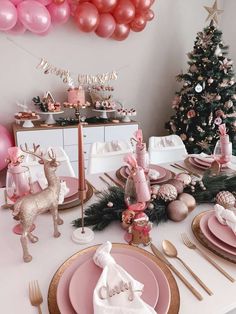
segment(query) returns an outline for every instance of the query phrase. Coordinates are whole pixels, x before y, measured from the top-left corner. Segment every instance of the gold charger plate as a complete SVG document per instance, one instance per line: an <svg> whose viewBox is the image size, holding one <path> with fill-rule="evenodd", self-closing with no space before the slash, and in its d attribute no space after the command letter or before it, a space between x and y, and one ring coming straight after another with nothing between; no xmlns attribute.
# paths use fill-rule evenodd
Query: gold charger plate
<svg viewBox="0 0 236 314"><path fill-rule="evenodd" d="M80 205L79 193L77 193L71 197L65 198L65 203L59 205L58 208L59 210L63 210L67 209ZM87 188L86 195L86 199L85 197L84 203L88 201L93 195L93 188L90 183L86 182Z"/></svg>
<svg viewBox="0 0 236 314"><path fill-rule="evenodd" d="M152 254L144 250L137 247L131 246L127 244L117 243L112 243L113 247L118 248L129 247L129 249L137 251L153 261L153 262L157 264L160 269L162 270L166 277L170 287L170 292L171 296L169 308L167 314L176 314L179 312L180 302L180 296L178 287L175 279L168 267L165 264ZM63 274L68 267L80 256L90 251L95 251L99 245L95 245L87 248L76 253L66 260L58 269L54 275L50 283L48 293L48 308L50 314L60 314L60 312L57 303L57 288L60 279Z"/></svg>
<svg viewBox="0 0 236 314"><path fill-rule="evenodd" d="M236 257L226 252L225 252L212 244L204 235L201 230L200 225L200 221L203 216L210 211L204 211L193 218L192 225L191 225L193 233L198 241L206 248L215 254L223 258L224 259L233 263L236 264Z"/></svg>

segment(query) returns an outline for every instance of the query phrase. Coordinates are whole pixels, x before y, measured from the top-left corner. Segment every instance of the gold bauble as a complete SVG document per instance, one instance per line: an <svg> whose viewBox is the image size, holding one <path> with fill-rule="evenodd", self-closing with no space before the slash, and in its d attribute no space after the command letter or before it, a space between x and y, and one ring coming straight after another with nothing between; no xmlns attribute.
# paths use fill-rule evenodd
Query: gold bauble
<svg viewBox="0 0 236 314"><path fill-rule="evenodd" d="M163 184L160 188L157 195L158 197L159 198L167 202L167 201L171 201L176 199L178 194L177 191L177 190L173 185L169 184Z"/></svg>
<svg viewBox="0 0 236 314"><path fill-rule="evenodd" d="M216 203L228 209L234 207L235 203L235 198L233 194L231 192L227 191L222 191L217 194L215 199Z"/></svg>
<svg viewBox="0 0 236 314"><path fill-rule="evenodd" d="M178 194L182 193L184 188L184 186L183 182L179 181L181 180L174 179L169 180L167 183L173 185L176 189Z"/></svg>
<svg viewBox="0 0 236 314"><path fill-rule="evenodd" d="M187 205L183 202L179 200L175 200L171 202L170 202L167 207L167 215L169 219L174 221L177 222L184 220L187 217L188 213L188 209Z"/></svg>
<svg viewBox="0 0 236 314"><path fill-rule="evenodd" d="M188 174L184 173L180 173L176 175L175 179L180 181L184 184L184 188L185 187L191 183L191 176Z"/></svg>
<svg viewBox="0 0 236 314"><path fill-rule="evenodd" d="M195 209L196 205L196 201L194 197L191 195L187 193L182 193L178 196L178 200L179 200L185 203L188 208L188 212L190 213L191 211Z"/></svg>

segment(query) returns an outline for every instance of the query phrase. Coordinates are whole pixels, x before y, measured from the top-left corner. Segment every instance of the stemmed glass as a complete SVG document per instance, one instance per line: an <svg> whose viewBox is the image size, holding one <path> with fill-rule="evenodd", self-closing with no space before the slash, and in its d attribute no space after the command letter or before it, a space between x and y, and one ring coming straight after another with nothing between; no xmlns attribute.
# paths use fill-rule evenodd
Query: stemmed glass
<svg viewBox="0 0 236 314"><path fill-rule="evenodd" d="M230 162L231 155L232 153L232 145L231 141L228 145L229 145L229 152L231 152L231 154L228 156L222 156L222 153L220 140L218 140L216 144L214 149L213 154L214 159L218 161L221 164L228 164L226 163Z"/></svg>
<svg viewBox="0 0 236 314"><path fill-rule="evenodd" d="M31 190L30 185L30 173L28 167L23 166L19 165L21 166L17 166L9 168L8 168L7 172L6 181L6 189L7 197L14 203L19 199L29 194ZM17 224L13 229L13 232L17 234L22 234L22 231L21 224ZM19 220L20 219L16 216L15 220Z"/></svg>

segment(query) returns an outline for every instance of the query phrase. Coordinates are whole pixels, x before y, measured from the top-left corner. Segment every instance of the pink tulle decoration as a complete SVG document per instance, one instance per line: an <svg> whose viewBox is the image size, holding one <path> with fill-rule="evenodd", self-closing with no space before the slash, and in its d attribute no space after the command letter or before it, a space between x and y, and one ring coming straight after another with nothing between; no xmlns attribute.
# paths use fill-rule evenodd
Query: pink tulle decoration
<svg viewBox="0 0 236 314"><path fill-rule="evenodd" d="M8 165L15 166L13 165L18 165L21 161L22 163L22 153L19 147L13 146L15 147L12 147L8 148L8 152L10 164Z"/></svg>
<svg viewBox="0 0 236 314"><path fill-rule="evenodd" d="M135 158L132 154L127 154L124 158L124 162L125 162L127 163L129 167L133 168L137 168L138 167L137 162Z"/></svg>

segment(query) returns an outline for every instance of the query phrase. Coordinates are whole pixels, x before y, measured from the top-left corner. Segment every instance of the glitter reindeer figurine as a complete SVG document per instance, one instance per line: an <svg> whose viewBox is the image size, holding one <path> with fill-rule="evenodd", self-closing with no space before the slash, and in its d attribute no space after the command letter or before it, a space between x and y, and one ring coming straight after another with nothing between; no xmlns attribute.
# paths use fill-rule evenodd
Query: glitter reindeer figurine
<svg viewBox="0 0 236 314"><path fill-rule="evenodd" d="M54 237L59 237L60 233L58 230L58 225L62 224L63 220L59 217L58 212L58 205L60 189L60 181L55 172L60 163L56 161L56 156L52 150L48 153L49 161L41 155L37 154L28 150L27 145L25 145L25 149L21 148L23 152L27 153L39 158L39 163L44 165L44 169L45 175L48 182L48 187L43 190L39 192L34 194L30 194L19 199L14 205L13 216L18 216L19 219L22 226L23 233L20 239L23 251L23 258L24 262L30 262L32 258L28 251L27 241L27 237L33 243L37 242L39 239L30 232L32 224L33 224L36 217L40 214L48 211L52 214L54 226Z"/></svg>

